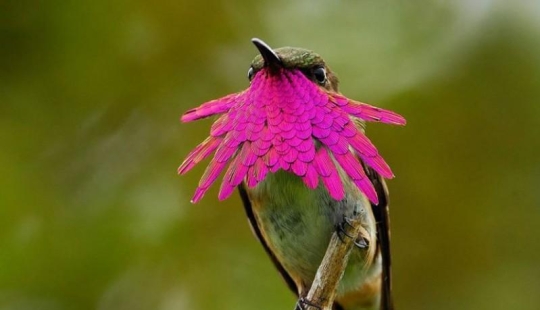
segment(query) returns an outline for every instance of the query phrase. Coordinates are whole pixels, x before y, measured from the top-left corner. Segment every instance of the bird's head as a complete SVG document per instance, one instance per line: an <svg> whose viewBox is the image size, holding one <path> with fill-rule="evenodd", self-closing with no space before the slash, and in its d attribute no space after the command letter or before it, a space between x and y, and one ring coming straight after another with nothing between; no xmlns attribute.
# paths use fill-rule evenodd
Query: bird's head
<svg viewBox="0 0 540 310"><path fill-rule="evenodd" d="M301 178L306 187L313 189L323 185L333 199L342 200L345 196L341 170L375 204L378 200L377 194L365 172L361 161L386 178L394 177L392 171L371 142L356 124L360 121L380 122L401 125L405 124L405 119L398 114L347 98L338 93L338 80L319 55L306 49L285 47L274 50L258 38L252 40L260 54L253 61L248 72L250 84L246 90L207 102L185 113L180 120L187 122L219 114L210 131L210 136L191 152L178 170L181 175L190 170L198 163L215 151L214 156L200 181L192 201L198 202L221 172L226 170L219 194L220 199L226 199L240 183L245 182L248 187L253 187L260 183L268 174L283 170Z"/></svg>
<svg viewBox="0 0 540 310"><path fill-rule="evenodd" d="M252 39L253 43L261 53L254 58L248 71L248 78L250 81L254 78L256 74L262 71L264 75L273 76L277 76L281 74L286 70L291 71L298 71L305 75L306 78L315 84L329 91L338 92L338 79L326 64L320 55L310 50L292 47L284 47L273 50L265 43L258 39Z"/></svg>

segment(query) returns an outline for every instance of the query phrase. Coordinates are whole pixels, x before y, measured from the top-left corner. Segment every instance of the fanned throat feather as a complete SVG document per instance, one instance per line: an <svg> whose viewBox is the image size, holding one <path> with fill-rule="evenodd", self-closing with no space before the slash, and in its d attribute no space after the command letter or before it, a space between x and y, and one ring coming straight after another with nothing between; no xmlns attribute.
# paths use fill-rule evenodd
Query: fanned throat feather
<svg viewBox="0 0 540 310"><path fill-rule="evenodd" d="M320 181L335 200L344 199L343 185L335 165L338 164L364 194L374 203L379 202L376 191L353 152L357 153L364 162L385 178L393 178L393 173L372 143L354 123L355 118L370 122L404 125L406 121L402 116L394 112L349 99L340 94L319 87L299 70L282 68L275 74L263 68L255 74L249 87L243 91L210 101L186 112L181 119L184 123L215 115L221 115L212 126L208 137L189 154L178 170L182 175L204 159L215 153L198 185L192 201L198 202L222 172L226 169L218 197L223 200L230 196L236 186L245 180L248 187L254 187L265 178L268 173L274 173L281 169L299 176L308 188L316 188Z"/></svg>

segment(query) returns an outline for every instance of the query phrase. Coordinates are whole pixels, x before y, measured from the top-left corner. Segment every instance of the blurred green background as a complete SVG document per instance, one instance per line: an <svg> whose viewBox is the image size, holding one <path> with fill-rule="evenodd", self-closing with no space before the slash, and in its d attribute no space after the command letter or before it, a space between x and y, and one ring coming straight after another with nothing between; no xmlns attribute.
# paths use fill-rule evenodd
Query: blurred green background
<svg viewBox="0 0 540 310"><path fill-rule="evenodd" d="M277 0L265 3L249 1L23 1L0 2L0 310L9 309L162 309L291 309L295 301L249 230L238 195L218 203L214 187L198 205L188 203L205 165L180 178L175 171L189 150L206 137L211 121L183 125L177 120L184 111L201 103L247 87L246 71L256 51L249 40L255 36L275 47L290 45L313 49L322 55L341 79L341 89L348 97L398 111L409 119L406 128L370 124L368 133L392 167L398 178L389 182L392 198L392 216L395 292L398 309L540 309L540 201L538 193L540 178L540 8L539 1L339 1Z"/></svg>

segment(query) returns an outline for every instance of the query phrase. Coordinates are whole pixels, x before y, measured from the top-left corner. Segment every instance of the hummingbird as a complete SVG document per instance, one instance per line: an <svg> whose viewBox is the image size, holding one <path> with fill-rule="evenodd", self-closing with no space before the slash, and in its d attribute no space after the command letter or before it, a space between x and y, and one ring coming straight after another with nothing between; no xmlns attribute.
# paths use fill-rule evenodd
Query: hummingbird
<svg viewBox="0 0 540 310"><path fill-rule="evenodd" d="M226 199L237 189L253 232L292 291L300 298L297 307L301 309L306 305L317 306L304 299L309 290L333 233L343 227L352 216L360 217L361 229L359 236L348 236L355 239L355 246L337 290L333 310L393 309L391 290L391 268L388 193L384 179L394 178L391 169L365 134L365 122L378 122L405 126L405 118L394 112L350 99L341 94L338 89L338 79L319 54L307 49L290 47L273 49L260 39L251 40L260 53L252 61L248 71L249 86L246 90L207 102L186 112L181 118L184 123L217 115L217 119L210 128L210 136L193 150L178 169L179 174L184 174L204 159L214 154L200 181L192 199L193 204L198 202L221 173L225 171L218 196L220 200Z"/></svg>

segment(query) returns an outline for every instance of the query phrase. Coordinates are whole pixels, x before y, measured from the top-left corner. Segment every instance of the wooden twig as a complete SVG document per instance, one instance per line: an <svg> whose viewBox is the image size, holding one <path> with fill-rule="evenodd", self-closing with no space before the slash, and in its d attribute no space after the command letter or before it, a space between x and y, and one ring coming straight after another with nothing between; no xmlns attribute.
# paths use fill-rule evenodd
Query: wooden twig
<svg viewBox="0 0 540 310"><path fill-rule="evenodd" d="M342 234L342 238L339 237L337 231L333 233L328 247L324 257L318 269L311 287L306 297L307 302L313 305L307 305L306 309L311 310L319 310L317 307L311 306L316 305L322 310L332 310L332 307L338 285L342 277L348 262L349 256L354 244L355 239L348 237L347 235L355 237L359 235L360 231L360 222L359 218L350 218L350 225L346 224L343 227L346 234Z"/></svg>

